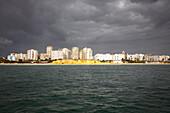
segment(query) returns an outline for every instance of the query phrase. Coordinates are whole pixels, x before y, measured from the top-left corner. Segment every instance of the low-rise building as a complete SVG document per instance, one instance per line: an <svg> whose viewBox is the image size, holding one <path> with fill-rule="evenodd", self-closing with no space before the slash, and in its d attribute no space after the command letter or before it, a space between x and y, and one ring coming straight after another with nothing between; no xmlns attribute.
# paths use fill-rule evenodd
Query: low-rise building
<svg viewBox="0 0 170 113"><path fill-rule="evenodd" d="M16 61L16 58L15 53L11 53L11 54L7 56L7 59L10 61Z"/></svg>
<svg viewBox="0 0 170 113"><path fill-rule="evenodd" d="M97 54L94 56L94 60L107 61L113 60L113 57L111 56L114 56L108 53L105 54Z"/></svg>
<svg viewBox="0 0 170 113"><path fill-rule="evenodd" d="M47 54L45 53L40 53L40 60L45 60L49 58Z"/></svg>

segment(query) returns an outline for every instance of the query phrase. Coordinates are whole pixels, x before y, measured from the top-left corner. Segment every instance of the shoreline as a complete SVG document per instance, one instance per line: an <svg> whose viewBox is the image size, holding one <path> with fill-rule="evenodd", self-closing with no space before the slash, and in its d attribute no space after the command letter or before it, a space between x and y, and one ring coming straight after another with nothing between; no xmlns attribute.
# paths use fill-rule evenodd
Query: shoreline
<svg viewBox="0 0 170 113"><path fill-rule="evenodd" d="M26 66L29 65L41 66L45 65L43 66L57 65L74 65L72 66L77 65L170 65L170 63L122 63L108 64L103 64L105 63L101 64L60 64L46 63L0 63L0 66L5 66L6 64L6 66L10 65L8 66L12 65L10 66L15 65L13 66L18 65L18 66L21 65L19 66L24 65Z"/></svg>

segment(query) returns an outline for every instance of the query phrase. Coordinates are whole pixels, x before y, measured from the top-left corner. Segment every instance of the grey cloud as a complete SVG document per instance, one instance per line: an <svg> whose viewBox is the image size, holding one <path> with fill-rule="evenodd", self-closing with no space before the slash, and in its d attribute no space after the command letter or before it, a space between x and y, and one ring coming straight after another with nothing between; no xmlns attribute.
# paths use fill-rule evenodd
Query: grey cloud
<svg viewBox="0 0 170 113"><path fill-rule="evenodd" d="M10 40L0 37L0 46L5 45L9 45L13 43L13 42L14 41Z"/></svg>
<svg viewBox="0 0 170 113"><path fill-rule="evenodd" d="M70 49L74 46L80 47L80 49L86 46L91 47L95 53L100 52L120 52L124 50L130 53L133 52L138 52L160 54L164 53L169 55L169 47L170 17L169 11L170 9L169 1L167 0L108 0L40 0L6 0L0 2L0 37L5 37L6 40L12 41L12 43L5 48L1 46L0 51L2 51L0 56L9 54L11 52L26 52L27 49L33 48L39 50L39 52L44 52L46 46L51 45L56 49L66 47Z"/></svg>

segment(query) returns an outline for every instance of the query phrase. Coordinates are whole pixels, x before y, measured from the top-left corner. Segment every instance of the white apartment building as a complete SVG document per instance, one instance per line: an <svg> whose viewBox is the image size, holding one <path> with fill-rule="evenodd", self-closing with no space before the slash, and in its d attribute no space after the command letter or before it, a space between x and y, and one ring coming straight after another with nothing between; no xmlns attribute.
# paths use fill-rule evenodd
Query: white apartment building
<svg viewBox="0 0 170 113"><path fill-rule="evenodd" d="M63 53L63 59L71 59L71 50L67 49L68 48L64 48L62 49Z"/></svg>
<svg viewBox="0 0 170 113"><path fill-rule="evenodd" d="M51 59L53 60L64 59L64 55L62 50L54 50L56 51L52 51L51 54Z"/></svg>
<svg viewBox="0 0 170 113"><path fill-rule="evenodd" d="M53 47L51 46L47 46L46 50L47 58L47 59L51 58L51 52L53 51Z"/></svg>
<svg viewBox="0 0 170 113"><path fill-rule="evenodd" d="M83 47L83 59L92 59L93 58L92 53L92 49L90 48L85 47L84 49Z"/></svg>
<svg viewBox="0 0 170 113"><path fill-rule="evenodd" d="M79 55L79 59L83 59L83 50L80 50Z"/></svg>
<svg viewBox="0 0 170 113"><path fill-rule="evenodd" d="M73 47L72 50L72 59L79 59L79 48L77 47Z"/></svg>
<svg viewBox="0 0 170 113"><path fill-rule="evenodd" d="M33 49L29 50L27 52L27 59L30 60L38 60L38 51Z"/></svg>
<svg viewBox="0 0 170 113"><path fill-rule="evenodd" d="M7 59L10 61L17 61L22 60L23 61L27 60L27 54L19 53L20 54L12 53L9 55L8 55Z"/></svg>
<svg viewBox="0 0 170 113"><path fill-rule="evenodd" d="M146 56L143 54L127 54L127 59L133 61L143 61L144 60Z"/></svg>
<svg viewBox="0 0 170 113"><path fill-rule="evenodd" d="M136 59L136 55L132 54L127 54L127 59L133 61L137 60Z"/></svg>
<svg viewBox="0 0 170 113"><path fill-rule="evenodd" d="M21 54L16 54L17 56L17 61L22 60L23 61L27 60L27 54L19 53Z"/></svg>
<svg viewBox="0 0 170 113"><path fill-rule="evenodd" d="M112 55L108 53L104 54L96 54L94 57L95 60L106 61L113 60L113 55Z"/></svg>
<svg viewBox="0 0 170 113"><path fill-rule="evenodd" d="M125 57L125 55L123 54L115 54L114 53L113 58L114 63L122 63L122 59L126 58Z"/></svg>

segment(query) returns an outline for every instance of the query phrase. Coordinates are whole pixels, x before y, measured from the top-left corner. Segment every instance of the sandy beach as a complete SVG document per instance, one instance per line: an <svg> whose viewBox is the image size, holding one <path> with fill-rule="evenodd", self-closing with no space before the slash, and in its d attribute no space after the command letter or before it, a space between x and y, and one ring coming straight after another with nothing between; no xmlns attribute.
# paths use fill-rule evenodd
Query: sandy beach
<svg viewBox="0 0 170 113"><path fill-rule="evenodd" d="M170 65L170 63L115 63L109 64L109 63L95 64L61 64L47 63L0 63L0 65Z"/></svg>

